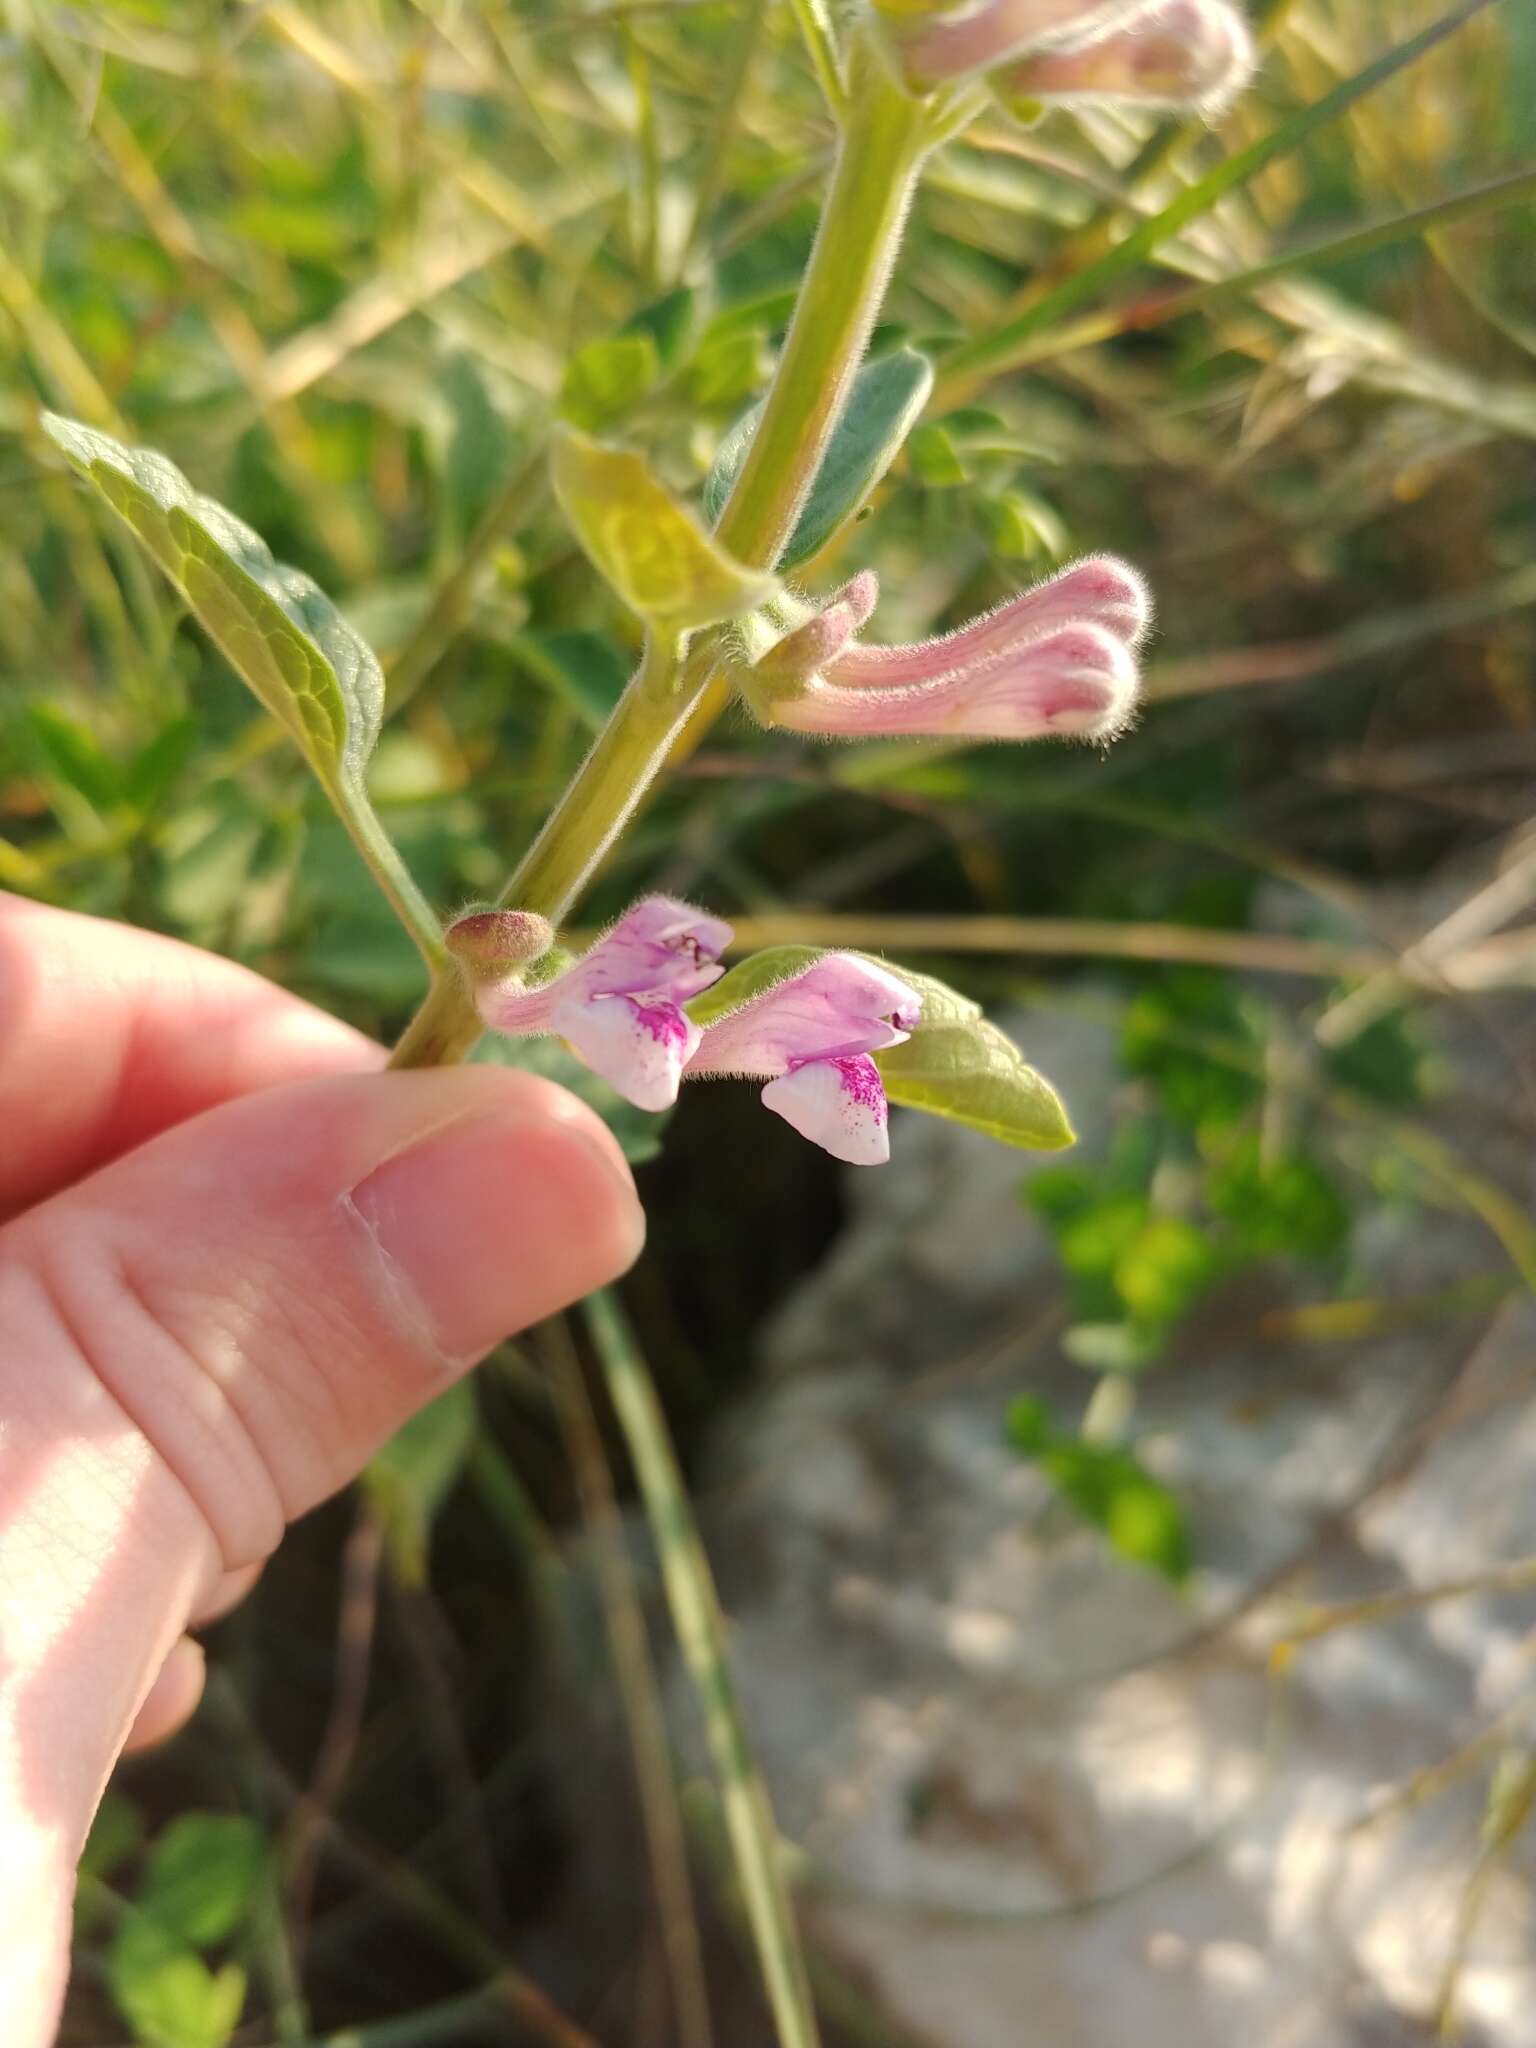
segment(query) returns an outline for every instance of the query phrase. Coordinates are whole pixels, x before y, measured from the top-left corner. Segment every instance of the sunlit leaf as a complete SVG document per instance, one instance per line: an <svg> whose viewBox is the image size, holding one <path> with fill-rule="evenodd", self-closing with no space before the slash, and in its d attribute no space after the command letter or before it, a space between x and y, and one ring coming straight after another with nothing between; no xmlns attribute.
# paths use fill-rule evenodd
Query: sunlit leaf
<svg viewBox="0 0 1536 2048"><path fill-rule="evenodd" d="M918 1027L904 1043L878 1052L874 1057L890 1102L963 1123L1001 1142L1029 1150L1059 1150L1074 1143L1074 1133L1058 1095L1005 1034L983 1016L979 1007L942 983L902 967L895 970L923 994L923 1013Z"/></svg>
<svg viewBox="0 0 1536 2048"><path fill-rule="evenodd" d="M668 630L680 631L736 618L767 600L777 588L776 578L738 564L706 533L694 515L672 498L639 454L602 445L568 426L552 436L552 475L557 496L586 553L630 610Z"/></svg>
<svg viewBox="0 0 1536 2048"><path fill-rule="evenodd" d="M176 466L156 451L124 446L94 429L50 413L43 416L43 427L72 464L119 513L179 590L217 645L271 713L289 729L325 786L359 797L364 767L378 735L383 707L383 677L375 657L309 577L276 561L257 533L215 501L196 492Z"/></svg>
<svg viewBox="0 0 1536 2048"><path fill-rule="evenodd" d="M113 1997L142 2048L225 2048L240 2020L245 2001L245 1972L232 1963L214 1971L191 1949L150 1920L136 1916L125 1921L116 1934L108 1954L108 1979Z"/></svg>
<svg viewBox="0 0 1536 2048"><path fill-rule="evenodd" d="M867 498L900 451L931 390L934 372L928 359L911 348L899 348L870 362L860 370L792 534L780 558L780 567L789 568L814 555ZM706 517L717 521L745 459L761 413L761 405L751 409L724 438L706 483L704 497Z"/></svg>
<svg viewBox="0 0 1536 2048"><path fill-rule="evenodd" d="M42 415L43 427L74 467L120 515L186 600L196 617L242 679L295 739L396 913L428 960L434 957L438 926L372 812L366 789L366 766L380 733L385 682L377 658L310 577L276 561L260 535L217 502L196 492L176 466L155 450L126 447L101 432L54 414Z"/></svg>
<svg viewBox="0 0 1536 2048"><path fill-rule="evenodd" d="M188 1813L170 1822L157 1838L149 1854L137 1899L137 1908L169 1934L198 1947L224 1940L234 1929L246 1912L260 1875L266 1850L264 1833L254 1821L235 1815Z"/></svg>

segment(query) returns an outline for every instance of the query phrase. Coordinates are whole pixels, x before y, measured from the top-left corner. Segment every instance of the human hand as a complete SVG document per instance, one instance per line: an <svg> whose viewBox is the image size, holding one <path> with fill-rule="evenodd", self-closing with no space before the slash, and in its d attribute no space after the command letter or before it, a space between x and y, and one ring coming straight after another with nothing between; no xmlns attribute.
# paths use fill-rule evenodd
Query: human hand
<svg viewBox="0 0 1536 2048"><path fill-rule="evenodd" d="M527 1074L489 1067L381 1074L382 1053L358 1034L240 968L169 940L0 895L0 2040L9 2048L42 2048L54 2036L65 1976L74 1868L106 1776L124 1746L159 1739L190 1713L202 1688L202 1656L184 1633L240 1597L290 1521L342 1486L396 1427L503 1337L614 1278L638 1254L644 1223L626 1163L600 1119L561 1089Z"/></svg>

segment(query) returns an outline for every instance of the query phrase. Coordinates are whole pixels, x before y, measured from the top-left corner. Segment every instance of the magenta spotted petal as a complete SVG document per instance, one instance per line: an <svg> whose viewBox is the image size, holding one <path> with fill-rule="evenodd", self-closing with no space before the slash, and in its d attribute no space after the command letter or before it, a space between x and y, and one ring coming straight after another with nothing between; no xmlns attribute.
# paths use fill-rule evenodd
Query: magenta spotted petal
<svg viewBox="0 0 1536 2048"><path fill-rule="evenodd" d="M868 1054L806 1061L768 1084L762 1092L762 1102L788 1122L799 1133L841 1161L855 1165L877 1165L889 1161L888 1104L878 1070Z"/></svg>
<svg viewBox="0 0 1536 2048"><path fill-rule="evenodd" d="M595 1072L638 1108L659 1112L675 1102L685 1063L700 1043L701 1033L677 1004L664 997L646 998L617 993L561 1002L554 1012L551 1025Z"/></svg>
<svg viewBox="0 0 1536 2048"><path fill-rule="evenodd" d="M686 1068L687 1077L731 1074L766 1079L762 1100L802 1134L848 1164L878 1164L888 1157L886 1097L871 1053L903 1041L920 1020L921 998L909 985L876 964L847 953L827 953L707 1027Z"/></svg>

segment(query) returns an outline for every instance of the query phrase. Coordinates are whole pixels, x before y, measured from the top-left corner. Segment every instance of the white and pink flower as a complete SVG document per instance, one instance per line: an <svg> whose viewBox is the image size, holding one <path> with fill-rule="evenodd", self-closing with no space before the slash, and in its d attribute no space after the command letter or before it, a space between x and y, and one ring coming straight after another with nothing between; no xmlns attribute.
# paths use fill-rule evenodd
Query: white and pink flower
<svg viewBox="0 0 1536 2048"><path fill-rule="evenodd" d="M492 1029L513 1035L557 1034L567 1040L592 1069L638 1107L657 1111L674 1103L684 1067L699 1045L701 1033L682 1007L722 975L717 959L732 936L729 924L682 902L656 895L640 901L582 957L555 978L529 990L513 979L483 983L476 990L481 1019Z"/></svg>
<svg viewBox="0 0 1536 2048"><path fill-rule="evenodd" d="M638 902L586 954L541 985L525 989L511 973L497 980L472 973L480 1015L490 1028L513 1035L559 1035L627 1100L646 1110L663 1110L675 1101L682 1080L732 1075L763 1079L763 1102L805 1136L847 1163L879 1164L889 1157L887 1098L871 1053L902 1042L920 1020L921 998L906 982L870 961L843 952L822 954L701 1028L683 1007L722 976L717 958L733 937L730 924L682 902L656 895ZM494 920L523 917L524 913L478 912L449 929L449 947L470 966L497 957L503 938ZM505 944L514 948L523 935L520 926L510 929Z"/></svg>
<svg viewBox="0 0 1536 2048"><path fill-rule="evenodd" d="M685 1068L688 1077L737 1076L767 1080L761 1100L804 1136L844 1162L857 1165L883 1164L889 1157L888 1102L872 1053L905 1041L921 1019L921 996L896 975L852 953L828 952L708 1026Z"/></svg>

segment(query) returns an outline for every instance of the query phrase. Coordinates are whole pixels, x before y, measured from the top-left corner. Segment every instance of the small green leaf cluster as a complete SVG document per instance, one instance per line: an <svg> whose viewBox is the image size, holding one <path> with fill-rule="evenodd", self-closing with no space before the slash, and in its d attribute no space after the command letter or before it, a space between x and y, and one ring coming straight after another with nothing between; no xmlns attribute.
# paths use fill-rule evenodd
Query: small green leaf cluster
<svg viewBox="0 0 1536 2048"><path fill-rule="evenodd" d="M1192 1564L1190 1535L1184 1511L1176 1496L1147 1470L1132 1450L1122 1446L1089 1442L1060 1427L1037 1396L1018 1396L1008 1407L1005 1423L1006 1440L1019 1455L1036 1464L1081 1519L1102 1532L1116 1553L1179 1584L1188 1577Z"/></svg>
<svg viewBox="0 0 1536 2048"><path fill-rule="evenodd" d="M265 1874L269 1849L263 1832L255 1821L239 1816L194 1812L181 1815L161 1831L143 1856L131 1897L113 1900L116 1924L107 1953L107 1985L139 2048L225 2048L238 2027L245 2004L247 1979L241 1963L219 1957L246 1924ZM82 1863L84 1911L101 1899L100 1882L136 1853L138 1842L138 1813L124 1799L105 1802Z"/></svg>
<svg viewBox="0 0 1536 2048"><path fill-rule="evenodd" d="M1130 1002L1122 1032L1121 1063L1140 1082L1144 1109L1121 1124L1103 1167L1055 1169L1035 1175L1023 1188L1024 1199L1051 1231L1065 1272L1074 1320L1065 1341L1070 1356L1094 1372L1140 1373L1166 1356L1178 1326L1221 1284L1261 1262L1276 1259L1335 1269L1348 1248L1352 1214L1338 1177L1298 1135L1277 1140L1262 1133L1264 1025L1231 978L1193 969L1167 972Z"/></svg>

